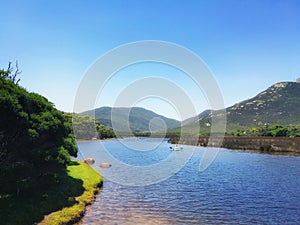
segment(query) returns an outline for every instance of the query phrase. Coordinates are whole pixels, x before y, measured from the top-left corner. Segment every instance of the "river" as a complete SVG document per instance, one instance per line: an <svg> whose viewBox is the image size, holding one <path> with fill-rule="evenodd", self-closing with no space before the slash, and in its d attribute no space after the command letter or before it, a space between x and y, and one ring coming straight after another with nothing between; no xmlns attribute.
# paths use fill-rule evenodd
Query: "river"
<svg viewBox="0 0 300 225"><path fill-rule="evenodd" d="M158 180L149 185L145 176L146 187L139 180L137 187L126 183L126 179L131 180L138 177L138 173L132 174L132 170L124 170L120 173L122 182L114 182L117 176L112 178L110 173L116 165L112 164L112 168L100 168L99 164L103 161L103 155L98 153L106 150L115 158L128 164L141 167L158 164L177 152L169 150L171 145L164 141L158 144L155 149L148 151L136 151L115 140L82 143L78 143L80 153L78 159L90 157L95 158L96 162L93 166L104 175L104 185L97 198L82 220L82 224L110 224L114 225L151 224L188 224L192 225L207 224L299 224L300 220L300 156L262 154L255 152L245 152L236 150L220 149L219 153L213 163L203 172L199 172L199 163L205 149L199 146L191 151L190 146L182 146L181 152L193 151L191 157L182 169L166 178ZM149 145L149 139L130 140L145 146ZM154 173L152 181L157 177Z"/></svg>

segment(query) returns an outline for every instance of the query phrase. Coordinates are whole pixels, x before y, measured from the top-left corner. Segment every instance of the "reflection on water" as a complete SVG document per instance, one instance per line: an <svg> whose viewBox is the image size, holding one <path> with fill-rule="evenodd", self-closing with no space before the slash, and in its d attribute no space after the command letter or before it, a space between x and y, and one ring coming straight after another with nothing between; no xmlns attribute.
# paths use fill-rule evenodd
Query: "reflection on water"
<svg viewBox="0 0 300 225"><path fill-rule="evenodd" d="M203 153L203 148L197 148L192 157L182 170L162 182L142 187L123 186L105 179L103 188L96 200L84 217L82 224L131 224L189 224L193 225L204 224L299 224L300 218L300 157L295 156L269 155L227 150L221 150L213 164L203 172L199 172L199 162ZM165 142L155 150L145 153L129 150L117 141L105 141L104 144L110 152L115 157L127 163L145 165L156 163L166 158L170 154L169 145ZM95 143L79 143L80 150L85 158L91 151L97 152ZM101 162L101 159L97 158L97 154L93 154L97 162ZM100 169L96 163L95 168ZM135 176L133 173L127 176Z"/></svg>

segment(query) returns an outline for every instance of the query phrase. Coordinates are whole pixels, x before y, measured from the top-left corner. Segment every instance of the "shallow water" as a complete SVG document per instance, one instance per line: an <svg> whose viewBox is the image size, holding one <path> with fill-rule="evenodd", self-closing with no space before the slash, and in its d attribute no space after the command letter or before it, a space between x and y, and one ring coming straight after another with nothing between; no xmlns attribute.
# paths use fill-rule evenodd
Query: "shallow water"
<svg viewBox="0 0 300 225"><path fill-rule="evenodd" d="M198 146L187 164L180 170L167 179L155 184L144 186L128 186L113 182L109 180L110 173L104 180L104 186L95 202L87 212L81 223L85 224L129 224L189 224L193 225L204 224L299 224L300 218L300 156L272 155L221 149L215 161L203 172L199 172L199 163L205 149ZM143 152L131 150L116 140L102 142L103 146L116 158L128 164L138 166L146 166L155 164L167 159L173 152L169 150L170 145L165 141L152 151ZM105 174L109 170L113 171L114 163L111 168L103 169L98 166L103 160L98 152L103 150L98 142L78 143L81 154L79 158L93 157L96 161L95 168ZM138 144L147 145L149 141L148 139L141 139ZM183 152L191 151L188 146L183 146ZM136 174L127 174L129 178L134 178Z"/></svg>

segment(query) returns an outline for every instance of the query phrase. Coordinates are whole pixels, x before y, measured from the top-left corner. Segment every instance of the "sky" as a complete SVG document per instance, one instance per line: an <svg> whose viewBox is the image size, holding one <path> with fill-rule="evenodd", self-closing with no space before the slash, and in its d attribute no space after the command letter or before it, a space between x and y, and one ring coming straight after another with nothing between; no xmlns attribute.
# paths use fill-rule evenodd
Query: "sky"
<svg viewBox="0 0 300 225"><path fill-rule="evenodd" d="M17 61L22 72L19 76L21 85L28 90L45 96L60 110L70 112L74 110L74 100L79 86L87 71L99 57L121 45L144 40L156 40L174 43L188 49L200 57L210 70L219 87L226 107L254 96L275 83L283 81L293 81L300 76L300 1L282 0L283 1L253 0L234 1L228 0L196 1L162 0L158 1L132 0L123 1L119 0L102 1L96 0L81 1L77 0L33 0L15 1L0 0L1 13L0 22L0 68L6 68L8 63ZM106 106L115 106L116 99L123 89L138 80L147 77L162 77L174 83L185 92L193 103L197 114L211 106L202 90L183 72L175 68L157 63L144 63L125 68L112 75L111 78L99 92L95 107ZM194 115L192 113L181 118L176 110L176 104L164 99L153 96L136 102L136 106L145 107L165 116L181 120Z"/></svg>

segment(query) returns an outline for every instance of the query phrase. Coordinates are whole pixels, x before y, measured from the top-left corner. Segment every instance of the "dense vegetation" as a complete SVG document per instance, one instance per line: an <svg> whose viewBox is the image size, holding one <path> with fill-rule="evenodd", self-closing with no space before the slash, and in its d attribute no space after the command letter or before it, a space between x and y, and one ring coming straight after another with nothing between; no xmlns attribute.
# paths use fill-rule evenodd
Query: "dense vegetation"
<svg viewBox="0 0 300 225"><path fill-rule="evenodd" d="M238 130L231 133L232 135L237 136L263 136L282 137L300 137L300 126L298 125L293 125L283 126L279 124L274 124L272 125L266 125L259 127L248 128L243 130Z"/></svg>
<svg viewBox="0 0 300 225"><path fill-rule="evenodd" d="M77 173L70 170L74 165L69 156L77 156L77 149L70 121L66 115L54 108L53 104L41 95L34 93L30 93L18 85L17 74L18 76L18 69L14 72L10 63L7 70L0 70L0 184L0 218L1 224L32 224L42 219L44 215L49 213L77 203L75 196L81 195L86 187L81 179L81 172ZM94 176L98 183L100 176ZM82 200L84 203L85 196Z"/></svg>
<svg viewBox="0 0 300 225"><path fill-rule="evenodd" d="M54 108L52 103L42 96L35 93L30 93L15 83L12 75L12 69L0 70L0 144L0 162L1 170L0 179L7 181L0 186L0 191L6 193L15 193L27 188L44 176L53 174L57 171L65 167L70 161L70 155L76 156L77 152L74 137L71 133L71 124L67 121L62 113Z"/></svg>
<svg viewBox="0 0 300 225"><path fill-rule="evenodd" d="M300 137L300 125L288 125L284 126L279 124L275 124L271 125L267 125L256 127L248 127L242 126L244 127L235 126L227 127L227 132L224 134L227 136L259 136L280 137ZM210 130L203 128L205 129L200 129L201 132L197 133L195 132L196 128L189 130L188 129L186 133L181 134L181 132L180 128L174 128L176 129L171 129L167 131L166 137L171 137L171 138L175 137L186 136L209 136L210 134Z"/></svg>
<svg viewBox="0 0 300 225"><path fill-rule="evenodd" d="M90 140L94 138L101 139L113 138L117 136L115 134L112 128L106 127L102 124L92 118L91 117L73 113L74 114L68 113L64 114L68 120L73 124L74 133L77 139Z"/></svg>

